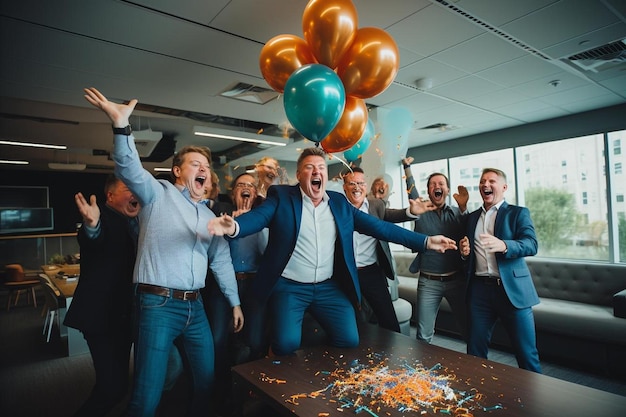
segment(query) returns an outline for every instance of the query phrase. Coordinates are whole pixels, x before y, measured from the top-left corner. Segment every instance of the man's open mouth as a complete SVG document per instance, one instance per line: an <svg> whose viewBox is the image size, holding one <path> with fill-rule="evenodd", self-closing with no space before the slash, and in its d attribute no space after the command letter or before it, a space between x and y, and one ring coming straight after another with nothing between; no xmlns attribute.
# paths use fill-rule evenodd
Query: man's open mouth
<svg viewBox="0 0 626 417"><path fill-rule="evenodd" d="M493 194L493 190L490 190L484 189L483 192L484 195L491 195Z"/></svg>
<svg viewBox="0 0 626 417"><path fill-rule="evenodd" d="M131 201L129 204L134 208L136 208L138 205L138 201Z"/></svg>
<svg viewBox="0 0 626 417"><path fill-rule="evenodd" d="M195 181L199 183L201 187L202 186L203 186L206 180L206 177L200 176L198 177L196 177Z"/></svg>
<svg viewBox="0 0 626 417"><path fill-rule="evenodd" d="M313 187L314 188L320 189L321 187L322 182L321 179L312 179L311 184Z"/></svg>
<svg viewBox="0 0 626 417"><path fill-rule="evenodd" d="M440 198L443 194L442 190L438 189L434 191L434 195L436 198Z"/></svg>
<svg viewBox="0 0 626 417"><path fill-rule="evenodd" d="M249 198L251 195L250 191L246 190L245 190L241 192L241 197L244 198Z"/></svg>

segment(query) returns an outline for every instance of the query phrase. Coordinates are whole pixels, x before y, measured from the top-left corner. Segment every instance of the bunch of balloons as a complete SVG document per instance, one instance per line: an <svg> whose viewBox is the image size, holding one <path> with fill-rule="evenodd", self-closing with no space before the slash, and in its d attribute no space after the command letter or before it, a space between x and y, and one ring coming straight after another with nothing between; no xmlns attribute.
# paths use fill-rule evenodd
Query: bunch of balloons
<svg viewBox="0 0 626 417"><path fill-rule="evenodd" d="M357 11L351 0L310 0L303 13L302 22L304 39L290 34L279 35L269 40L262 49L259 60L262 75L273 89L284 94L284 105L287 118L296 130L305 137L321 145L326 152L332 153L350 150L349 156L344 154L349 161L356 160L368 147L374 134L373 124L368 119L368 113L364 99L380 94L389 86L397 74L399 63L399 53L393 38L381 29L373 27L358 28Z"/></svg>

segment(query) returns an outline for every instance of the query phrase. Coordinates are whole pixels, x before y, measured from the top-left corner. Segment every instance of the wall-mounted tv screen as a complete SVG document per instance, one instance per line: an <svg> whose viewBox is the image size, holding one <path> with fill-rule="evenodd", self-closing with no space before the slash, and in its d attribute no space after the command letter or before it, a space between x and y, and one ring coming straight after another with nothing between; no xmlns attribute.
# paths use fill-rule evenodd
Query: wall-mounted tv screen
<svg viewBox="0 0 626 417"><path fill-rule="evenodd" d="M0 186L0 207L5 208L11 208L15 207L26 208L30 208L49 207L49 194L48 187L44 186Z"/></svg>
<svg viewBox="0 0 626 417"><path fill-rule="evenodd" d="M52 208L0 208L0 234L19 233L39 231L48 231L54 229L54 217Z"/></svg>

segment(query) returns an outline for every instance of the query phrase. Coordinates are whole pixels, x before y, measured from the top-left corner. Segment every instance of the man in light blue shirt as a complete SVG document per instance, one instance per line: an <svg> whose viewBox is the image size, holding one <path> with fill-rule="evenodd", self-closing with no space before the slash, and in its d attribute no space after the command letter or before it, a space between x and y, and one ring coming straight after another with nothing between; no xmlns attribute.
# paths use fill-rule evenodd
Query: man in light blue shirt
<svg viewBox="0 0 626 417"><path fill-rule="evenodd" d="M201 297L198 290L205 285L206 272L209 266L233 310L234 332L243 328L243 318L228 244L223 238L211 236L206 229L207 222L216 216L200 201L204 195L204 182L210 180L209 149L202 147L185 147L175 155L172 168L174 183L156 179L142 167L129 124L129 118L137 102L134 98L127 104L110 103L96 88L85 89L85 97L91 104L105 112L113 124L115 173L130 189L142 205L138 250L133 279L135 286L137 311L136 316L135 364L133 392L127 412L128 416L153 416L158 406L166 375L167 361L174 339L180 338L190 367L193 387L189 412L192 416L206 414L214 373L213 340Z"/></svg>

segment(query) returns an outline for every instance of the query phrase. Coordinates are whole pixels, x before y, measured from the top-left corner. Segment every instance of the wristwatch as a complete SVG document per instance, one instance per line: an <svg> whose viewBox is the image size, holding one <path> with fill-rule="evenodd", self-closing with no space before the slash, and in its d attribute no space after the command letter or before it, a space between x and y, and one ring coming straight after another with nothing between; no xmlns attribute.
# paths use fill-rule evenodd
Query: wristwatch
<svg viewBox="0 0 626 417"><path fill-rule="evenodd" d="M132 132L132 130L130 124L123 128L119 128L113 127L112 129L114 134L119 134L129 136Z"/></svg>

